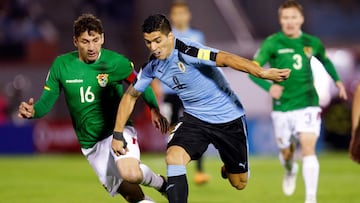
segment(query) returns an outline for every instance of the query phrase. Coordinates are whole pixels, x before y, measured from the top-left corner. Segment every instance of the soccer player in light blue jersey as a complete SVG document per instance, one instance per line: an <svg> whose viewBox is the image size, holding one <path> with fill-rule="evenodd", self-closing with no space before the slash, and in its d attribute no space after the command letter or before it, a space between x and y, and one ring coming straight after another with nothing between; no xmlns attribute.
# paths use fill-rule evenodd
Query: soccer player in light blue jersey
<svg viewBox="0 0 360 203"><path fill-rule="evenodd" d="M195 29L190 26L192 15L188 4L182 1L176 1L171 4L169 15L169 19L172 26L172 31L175 37L180 39L185 38L198 43L205 44L205 37L203 33L199 30ZM162 85L161 88L163 92L163 102L160 107L161 107L163 115L170 119L170 124L175 125L178 121L180 116L182 116L182 103L175 91L170 88L161 82ZM210 176L204 172L203 163L203 157L200 157L196 162L196 172L194 175L194 182L199 185L207 183L210 179ZM170 114L167 117L167 111Z"/></svg>
<svg viewBox="0 0 360 203"><path fill-rule="evenodd" d="M252 62L239 56L212 48L207 47L189 40L175 38L168 20L161 14L148 16L142 27L145 44L152 54L148 63L144 65L137 78L129 87L120 102L114 132L117 136L112 140L112 148L116 155L120 156L128 151L121 137L125 124L132 112L137 99L155 77L174 90L180 98L184 106L184 116L171 132L169 138L166 155L168 181L167 192L170 203L186 203L188 198L188 187L186 175L186 165L192 160L198 159L205 151L210 143L216 147L224 164L222 168L222 174L224 178L228 178L232 186L239 190L244 189L247 183L249 170L247 135L245 113L241 102L229 86L226 80L216 67L230 67L236 70L249 73L257 77L278 81L282 81L289 77L290 69L278 69L274 68L264 69ZM160 122L157 127L162 131L168 128L168 123Z"/></svg>

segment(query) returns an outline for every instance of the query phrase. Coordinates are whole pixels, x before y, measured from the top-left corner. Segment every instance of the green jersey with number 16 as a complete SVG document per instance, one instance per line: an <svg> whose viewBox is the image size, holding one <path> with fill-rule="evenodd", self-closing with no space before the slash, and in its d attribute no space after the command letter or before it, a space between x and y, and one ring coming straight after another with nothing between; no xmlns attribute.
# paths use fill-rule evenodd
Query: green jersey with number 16
<svg viewBox="0 0 360 203"><path fill-rule="evenodd" d="M48 113L56 101L62 89L63 90L72 120L73 126L82 148L90 148L97 142L111 135L114 127L118 105L123 93L122 81L128 81L129 83L136 78L132 63L125 57L115 52L101 48L99 59L94 62L89 64L79 60L78 52L76 51L62 55L56 58L51 67L47 77L45 86L42 95L35 105L35 113L34 118L41 117ZM151 89L148 89L143 97L150 107L157 107L156 99Z"/></svg>
<svg viewBox="0 0 360 203"><path fill-rule="evenodd" d="M320 61L321 61L327 71L334 81L340 80L333 65L326 55L324 47L319 39L303 32L299 38L290 38L285 36L283 32L278 32L268 37L262 44L254 58L255 62L262 66L269 62L270 66L276 68L291 68L290 78L282 82L276 83L284 87L282 95L280 99L273 99L273 111L286 111L299 109L311 106L319 106L319 100L313 81L313 77L310 62L312 56L316 57ZM253 81L267 91L269 91L272 83L271 82L251 76L250 77Z"/></svg>

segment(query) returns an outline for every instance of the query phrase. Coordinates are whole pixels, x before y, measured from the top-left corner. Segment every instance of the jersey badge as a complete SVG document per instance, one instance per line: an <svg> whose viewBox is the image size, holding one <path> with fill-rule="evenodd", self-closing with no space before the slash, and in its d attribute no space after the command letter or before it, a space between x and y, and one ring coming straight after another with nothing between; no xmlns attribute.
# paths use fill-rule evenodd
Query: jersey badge
<svg viewBox="0 0 360 203"><path fill-rule="evenodd" d="M186 67L185 67L184 63L180 62L177 63L179 69L181 72L185 72L186 71Z"/></svg>
<svg viewBox="0 0 360 203"><path fill-rule="evenodd" d="M98 74L96 78L97 78L99 86L102 87L106 87L106 86L108 82L108 74L101 73L103 74Z"/></svg>
<svg viewBox="0 0 360 203"><path fill-rule="evenodd" d="M313 57L313 51L312 47L306 46L304 48L304 52L307 57L310 58L312 55Z"/></svg>

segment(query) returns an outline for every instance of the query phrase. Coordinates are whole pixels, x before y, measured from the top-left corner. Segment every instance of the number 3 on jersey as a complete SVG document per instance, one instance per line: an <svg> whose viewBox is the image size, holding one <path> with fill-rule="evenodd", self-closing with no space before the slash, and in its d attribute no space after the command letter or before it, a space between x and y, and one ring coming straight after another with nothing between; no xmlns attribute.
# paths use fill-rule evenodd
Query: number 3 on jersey
<svg viewBox="0 0 360 203"><path fill-rule="evenodd" d="M89 103L94 101L95 99L95 95L92 91L91 93L91 86L88 86L85 91L84 93L84 87L82 87L84 86L80 87L80 95L81 103L89 102L87 103Z"/></svg>
<svg viewBox="0 0 360 203"><path fill-rule="evenodd" d="M294 54L292 58L293 58L294 62L293 64L293 68L296 70L300 70L302 67L302 58L300 54Z"/></svg>

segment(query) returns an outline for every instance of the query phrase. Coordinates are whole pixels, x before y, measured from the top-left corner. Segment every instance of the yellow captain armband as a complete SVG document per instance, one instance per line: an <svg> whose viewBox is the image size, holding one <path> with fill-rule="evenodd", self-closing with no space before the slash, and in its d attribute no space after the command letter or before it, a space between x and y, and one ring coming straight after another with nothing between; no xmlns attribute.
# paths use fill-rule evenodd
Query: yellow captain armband
<svg viewBox="0 0 360 203"><path fill-rule="evenodd" d="M197 58L201 59L202 60L210 60L210 55L211 51L209 50L200 48L198 51Z"/></svg>

